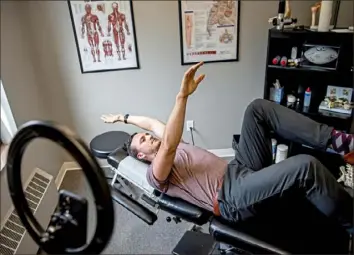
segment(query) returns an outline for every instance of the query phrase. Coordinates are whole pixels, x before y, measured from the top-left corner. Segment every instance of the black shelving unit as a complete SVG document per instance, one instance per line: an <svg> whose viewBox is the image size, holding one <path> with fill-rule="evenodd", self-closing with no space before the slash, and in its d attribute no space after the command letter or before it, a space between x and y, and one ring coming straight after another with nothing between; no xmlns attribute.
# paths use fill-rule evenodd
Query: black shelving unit
<svg viewBox="0 0 354 255"><path fill-rule="evenodd" d="M354 110L351 115L339 114L328 111L319 111L318 108L321 102L325 97L328 85L353 88L353 33L317 32L306 30L299 31L289 30L280 31L273 28L269 30L268 37L267 59L265 72L264 99L270 100L270 88L273 87L273 83L278 79L284 88L284 95L281 104L286 106L286 99L288 94L292 94L301 99L300 109L299 112L319 122L332 126L337 129L349 132L353 121ZM340 47L337 64L334 69L326 69L314 66L284 67L277 65L273 65L272 60L276 55L285 56L289 59L291 55L291 49L296 46L298 50L297 57L300 58L304 49L303 44L322 45ZM309 154L316 157L336 175L339 173L338 166L343 165L342 157L338 155L314 150L300 144L296 144L289 141L285 141L278 137L274 137L278 139L278 143L284 143L289 145L289 156L300 154ZM310 108L306 112L302 112L303 94L298 95L298 90L301 85L304 92L308 86L312 92Z"/></svg>
<svg viewBox="0 0 354 255"><path fill-rule="evenodd" d="M306 112L299 111L303 114L319 122L334 126L335 128L349 132L353 119L353 112L351 115L339 114L328 111L319 111L318 108L321 102L325 97L328 85L353 88L353 33L317 32L306 30L297 31L291 30L285 30L281 31L271 28L268 34L268 48L264 89L264 99L270 99L270 89L277 78L284 87L284 96L281 104L286 105L286 95L292 94L300 98L302 104L304 94L298 94L299 87L301 86L303 91L310 86L312 93L310 109ZM314 66L284 67L272 64L272 60L276 55L290 57L292 47L296 46L298 50L297 57L301 58L304 44L334 46L340 48L337 64L335 69L326 69Z"/></svg>

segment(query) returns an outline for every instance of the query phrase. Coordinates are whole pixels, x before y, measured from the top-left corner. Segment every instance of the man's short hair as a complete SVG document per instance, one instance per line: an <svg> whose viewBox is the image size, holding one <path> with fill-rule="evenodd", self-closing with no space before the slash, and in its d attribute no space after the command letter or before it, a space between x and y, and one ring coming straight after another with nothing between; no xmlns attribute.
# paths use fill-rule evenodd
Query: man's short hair
<svg viewBox="0 0 354 255"><path fill-rule="evenodd" d="M132 148L131 144L134 137L137 133L133 133L129 138L125 144L126 152L127 150L128 155L133 157L137 159L137 157L138 151L136 149Z"/></svg>
<svg viewBox="0 0 354 255"><path fill-rule="evenodd" d="M130 136L128 140L125 144L126 152L127 150L128 155L144 163L148 164L152 163L148 161L143 159L139 159L137 155L138 153L138 151L134 148L133 147L131 144L134 137L137 133L136 132L134 133Z"/></svg>

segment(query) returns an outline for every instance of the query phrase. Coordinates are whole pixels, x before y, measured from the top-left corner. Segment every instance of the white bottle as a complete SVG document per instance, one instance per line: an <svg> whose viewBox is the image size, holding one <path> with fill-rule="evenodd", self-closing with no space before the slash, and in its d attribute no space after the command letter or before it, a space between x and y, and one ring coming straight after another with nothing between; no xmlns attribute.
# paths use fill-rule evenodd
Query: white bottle
<svg viewBox="0 0 354 255"><path fill-rule="evenodd" d="M297 47L292 47L291 54L291 59L293 60L297 59Z"/></svg>
<svg viewBox="0 0 354 255"><path fill-rule="evenodd" d="M284 144L279 144L277 147L275 162L276 163L278 163L286 159L287 158L288 150L288 146Z"/></svg>
<svg viewBox="0 0 354 255"><path fill-rule="evenodd" d="M320 32L325 32L329 31L331 18L332 17L333 1L331 0L322 0L321 3L321 8L319 17L318 30Z"/></svg>
<svg viewBox="0 0 354 255"><path fill-rule="evenodd" d="M308 107L310 106L311 98L311 91L309 87L308 87L306 91L305 90L304 99L304 107Z"/></svg>

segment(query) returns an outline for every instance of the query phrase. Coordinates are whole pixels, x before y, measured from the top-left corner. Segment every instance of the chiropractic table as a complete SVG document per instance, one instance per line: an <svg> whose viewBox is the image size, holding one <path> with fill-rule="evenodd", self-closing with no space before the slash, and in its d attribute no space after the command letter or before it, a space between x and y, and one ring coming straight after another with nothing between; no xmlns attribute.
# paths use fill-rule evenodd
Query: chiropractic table
<svg viewBox="0 0 354 255"><path fill-rule="evenodd" d="M183 200L178 198L171 197L156 190L149 185L146 178L147 165L129 156L121 142L129 137L127 133L119 131L111 131L98 136L91 141L90 145L93 155L102 159L106 159L114 175L111 182L112 199L149 225L153 225L157 218L157 214L159 209L167 212L173 216L173 220L177 225L182 219L198 226L209 224L209 233L213 240L228 247L224 249L219 247L224 253L230 252L234 254L244 253L253 254L266 254L315 253L322 254L347 253L353 249L349 247L350 236L337 224L329 220L319 213L309 202L292 197L288 198L286 202L280 205L274 205L274 209L250 220L236 224L228 222L220 217L216 217L212 213ZM199 248L174 250L173 254L187 254L197 249L202 254L209 253L200 248L206 245L201 243ZM134 192L130 192L129 185L133 185L141 190L143 194L140 198L149 205L149 207L138 201L139 199ZM118 190L114 185L117 181L122 185ZM197 241L187 243L198 246ZM189 231L188 240L194 236ZM172 218L165 219L170 222ZM180 244L183 248L186 244Z"/></svg>

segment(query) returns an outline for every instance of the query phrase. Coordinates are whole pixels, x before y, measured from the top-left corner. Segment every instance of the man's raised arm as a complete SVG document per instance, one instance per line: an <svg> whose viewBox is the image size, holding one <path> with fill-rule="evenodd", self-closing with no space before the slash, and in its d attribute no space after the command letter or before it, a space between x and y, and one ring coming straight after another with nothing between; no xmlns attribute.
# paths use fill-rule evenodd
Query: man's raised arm
<svg viewBox="0 0 354 255"><path fill-rule="evenodd" d="M191 67L184 75L179 93L176 97L176 101L173 109L166 125L165 131L162 138L162 142L159 150L155 158L152 163L153 165L153 173L156 179L162 182L166 180L170 173L174 160L177 148L181 140L183 129L185 117L186 108L188 96L192 94L196 89L201 81L204 79L205 75L201 75L196 79L194 79L195 74L198 69L203 64L202 62Z"/></svg>
<svg viewBox="0 0 354 255"><path fill-rule="evenodd" d="M127 119L127 124L131 124L136 126L142 129L152 132L160 139L162 139L165 128L165 124L159 120L148 117L142 116L134 116L130 115ZM114 114L109 114L105 115L102 115L101 118L103 121L107 123L124 122L124 115L120 114L112 115Z"/></svg>

